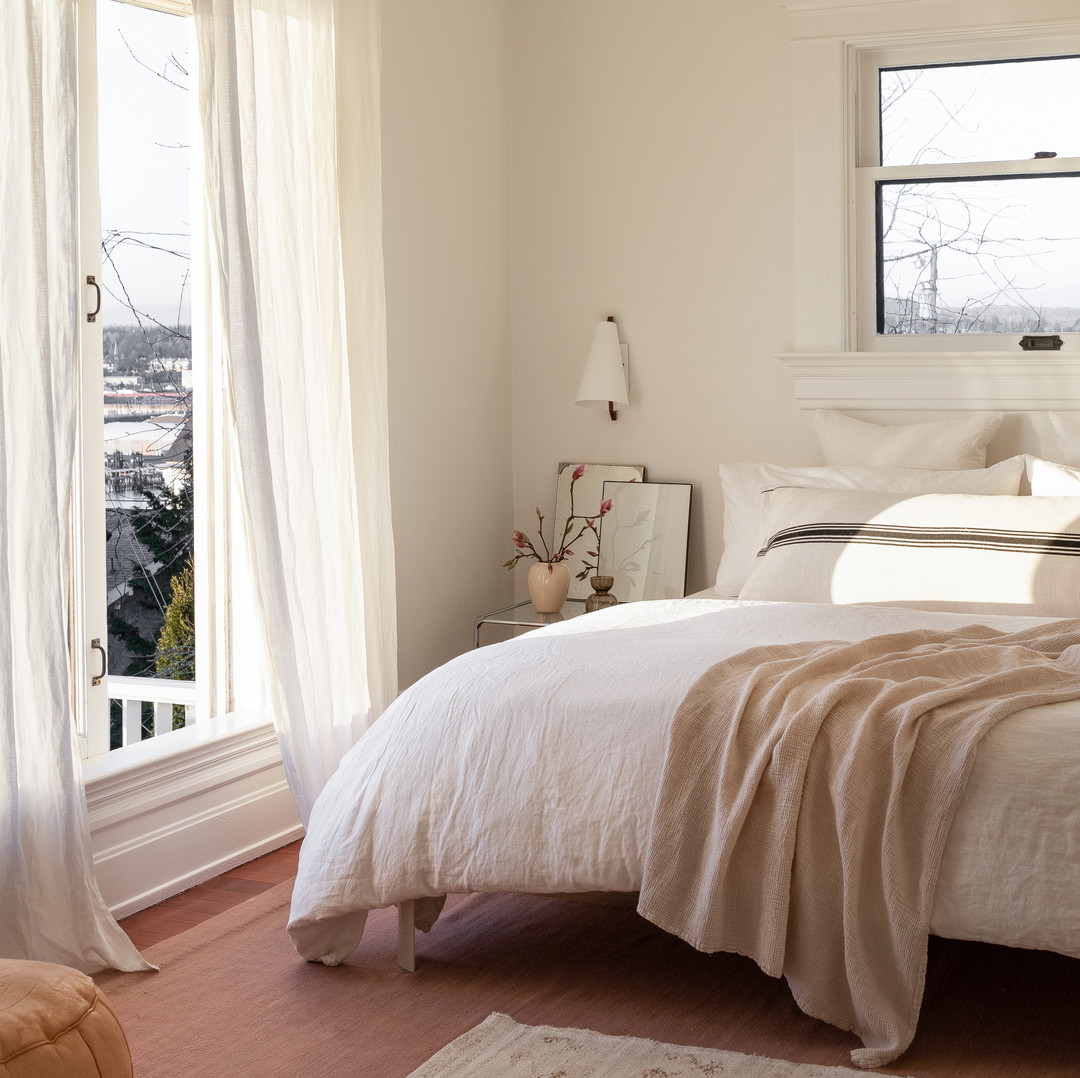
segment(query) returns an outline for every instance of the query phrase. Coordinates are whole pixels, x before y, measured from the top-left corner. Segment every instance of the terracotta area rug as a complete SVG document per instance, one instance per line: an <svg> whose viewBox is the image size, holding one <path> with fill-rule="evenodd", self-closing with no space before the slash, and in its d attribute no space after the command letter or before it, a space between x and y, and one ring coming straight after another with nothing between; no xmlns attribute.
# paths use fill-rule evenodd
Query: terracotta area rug
<svg viewBox="0 0 1080 1078"><path fill-rule="evenodd" d="M731 1078L850 1078L867 1072L845 1068L795 1063L713 1049L678 1046L640 1038L605 1035L588 1030L519 1024L505 1015L496 1013L437 1053L433 1058L412 1073L411 1078L586 1078L690 1078L703 1075Z"/></svg>

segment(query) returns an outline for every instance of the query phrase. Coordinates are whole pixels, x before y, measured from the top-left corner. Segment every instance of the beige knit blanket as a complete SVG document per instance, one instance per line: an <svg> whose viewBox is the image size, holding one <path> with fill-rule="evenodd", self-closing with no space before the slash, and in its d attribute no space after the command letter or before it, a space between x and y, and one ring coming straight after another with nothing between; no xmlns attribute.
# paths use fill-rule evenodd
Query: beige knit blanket
<svg viewBox="0 0 1080 1078"><path fill-rule="evenodd" d="M1007 635L977 624L949 632L914 631L847 643L828 642L758 647L714 666L696 683L675 715L646 857L638 912L701 950L737 952L752 957L767 974L786 977L796 1002L806 1013L858 1034L865 1047L851 1053L859 1067L881 1067L903 1053L914 1035L924 984L929 922L942 852L981 737L1000 719L1033 705L1080 698L1080 620L1057 621Z"/></svg>

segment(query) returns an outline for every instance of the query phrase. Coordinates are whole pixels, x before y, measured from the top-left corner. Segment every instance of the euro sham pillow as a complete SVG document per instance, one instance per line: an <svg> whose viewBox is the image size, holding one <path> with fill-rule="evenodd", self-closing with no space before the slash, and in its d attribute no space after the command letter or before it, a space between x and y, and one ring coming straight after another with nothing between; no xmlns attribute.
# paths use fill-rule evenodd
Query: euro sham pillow
<svg viewBox="0 0 1080 1078"><path fill-rule="evenodd" d="M1057 412L1050 412L1050 417L1059 439L1061 450L1061 460L1068 465L1080 465L1080 416L1072 416Z"/></svg>
<svg viewBox="0 0 1080 1078"><path fill-rule="evenodd" d="M1031 495L1052 496L1080 496L1080 468L1047 461L1028 455L1026 459L1026 471Z"/></svg>
<svg viewBox="0 0 1080 1078"><path fill-rule="evenodd" d="M1017 456L984 469L947 470L941 471L908 468L876 469L865 467L788 467L765 463L721 463L719 469L724 499L723 550L713 589L718 596L731 597L738 595L754 565L756 555L766 539L763 491L782 486L807 487L901 493L1017 494L1025 465L1024 456Z"/></svg>
<svg viewBox="0 0 1080 1078"><path fill-rule="evenodd" d="M766 494L766 523L770 535L739 598L838 604L877 604L966 613L997 613L1051 617L1080 617L1080 505L1076 498L928 494L908 496L792 488L782 488Z"/></svg>
<svg viewBox="0 0 1080 1078"><path fill-rule="evenodd" d="M836 411L818 410L815 415L815 428L827 464L839 466L899 467L951 470L984 468L987 445L999 428L1003 418L1000 413L978 413L960 418L904 425L882 425L850 417Z"/></svg>

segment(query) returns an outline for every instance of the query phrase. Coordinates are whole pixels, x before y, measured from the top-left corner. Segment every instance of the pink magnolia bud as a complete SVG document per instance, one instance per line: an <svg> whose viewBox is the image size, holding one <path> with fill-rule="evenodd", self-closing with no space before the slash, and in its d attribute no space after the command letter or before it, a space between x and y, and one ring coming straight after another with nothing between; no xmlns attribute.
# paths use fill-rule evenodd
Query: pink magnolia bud
<svg viewBox="0 0 1080 1078"><path fill-rule="evenodd" d="M581 478L585 470L585 465L583 464L577 467L572 474L572 480L576 481Z"/></svg>
<svg viewBox="0 0 1080 1078"><path fill-rule="evenodd" d="M608 513L612 508L612 499L606 499L602 504L599 511L599 515L602 516Z"/></svg>

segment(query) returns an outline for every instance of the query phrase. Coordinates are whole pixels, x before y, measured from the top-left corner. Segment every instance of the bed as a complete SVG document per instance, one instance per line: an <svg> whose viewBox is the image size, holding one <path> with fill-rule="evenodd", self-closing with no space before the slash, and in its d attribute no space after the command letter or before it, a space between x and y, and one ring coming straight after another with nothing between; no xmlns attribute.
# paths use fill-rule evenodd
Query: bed
<svg viewBox="0 0 1080 1078"><path fill-rule="evenodd" d="M877 489L843 467L791 470L764 488L761 474L732 473L724 491L733 507L740 482L755 492L749 516L732 511L717 586L736 580L741 598L706 596L616 606L461 655L407 689L350 751L314 808L302 853L288 930L301 957L333 965L344 961L360 942L368 910L397 904L403 911L403 952L408 966L412 915L420 927L432 927L443 895L459 892L638 892L673 718L692 686L716 664L756 646L814 641L856 641L924 630L946 631L977 623L1008 635L1077 616L1080 577L1080 473L1055 463L1042 472L1021 460L1005 468L935 469L939 490L918 487L928 479L881 467ZM1075 699L1021 709L990 728L979 744L942 856L928 925L932 934L1080 955L1080 736L1080 702ZM813 532L838 515L857 530L808 542L759 543L781 534ZM1006 535L1005 547L954 543L960 528ZM1050 555L1015 535L1068 536L1071 546ZM867 523L892 529L880 543L857 542ZM965 472L974 494L950 486L945 474ZM900 533L937 536L930 544L895 541ZM739 527L754 537L752 560L735 533ZM1035 493L1015 494L1023 471Z"/></svg>

